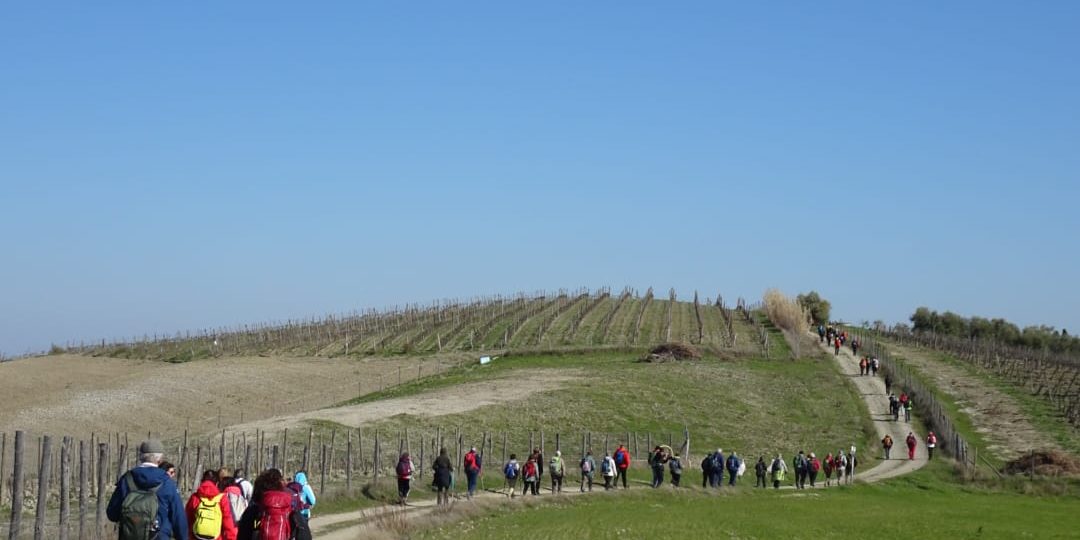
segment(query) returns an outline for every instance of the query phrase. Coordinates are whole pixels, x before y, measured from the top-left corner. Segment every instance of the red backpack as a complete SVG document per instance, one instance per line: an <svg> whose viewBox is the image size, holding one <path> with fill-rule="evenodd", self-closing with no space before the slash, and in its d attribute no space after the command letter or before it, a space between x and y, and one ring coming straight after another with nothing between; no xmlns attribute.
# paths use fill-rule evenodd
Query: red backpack
<svg viewBox="0 0 1080 540"><path fill-rule="evenodd" d="M290 515L293 509L293 495L286 491L269 491L263 494L260 506L261 512L257 529L259 533L259 540L289 540L291 536Z"/></svg>

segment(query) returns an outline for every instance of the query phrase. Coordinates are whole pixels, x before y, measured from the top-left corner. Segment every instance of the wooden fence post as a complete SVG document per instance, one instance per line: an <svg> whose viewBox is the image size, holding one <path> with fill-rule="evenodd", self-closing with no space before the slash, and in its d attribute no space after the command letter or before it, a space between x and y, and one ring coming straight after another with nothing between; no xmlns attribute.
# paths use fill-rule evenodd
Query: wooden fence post
<svg viewBox="0 0 1080 540"><path fill-rule="evenodd" d="M60 528L59 535L60 540L67 540L69 535L68 531L70 515L70 500L69 500L71 477L70 448L72 444L72 437L64 436L60 452L60 511L59 524Z"/></svg>
<svg viewBox="0 0 1080 540"><path fill-rule="evenodd" d="M325 488L327 468L327 445L323 443L321 450L320 480L320 493L325 493Z"/></svg>
<svg viewBox="0 0 1080 540"><path fill-rule="evenodd" d="M86 514L88 505L89 493L88 484L89 478L89 449L85 441L79 440L79 495L79 515L78 536L79 540L87 540L86 521Z"/></svg>
<svg viewBox="0 0 1080 540"><path fill-rule="evenodd" d="M379 451L380 447L379 438L379 432L376 428L374 439L373 452L373 469L372 467L373 475L373 483L377 483L378 479L379 471Z"/></svg>
<svg viewBox="0 0 1080 540"><path fill-rule="evenodd" d="M16 431L14 443L14 467L12 481L12 496L11 517L9 527L9 540L17 540L20 532L21 524L21 516L23 508L23 465L24 455L25 435L23 431Z"/></svg>
<svg viewBox="0 0 1080 540"><path fill-rule="evenodd" d="M346 491L351 494L352 486L352 469L353 465L352 460L352 453L351 430L350 430L345 433L347 433L346 455L345 464Z"/></svg>
<svg viewBox="0 0 1080 540"><path fill-rule="evenodd" d="M281 456L282 464L282 469L287 475L289 470L288 463L288 429L284 427L281 448L282 458Z"/></svg>
<svg viewBox="0 0 1080 540"><path fill-rule="evenodd" d="M2 432L0 435L0 505L2 505L5 480L4 471L5 467L6 437L6 432Z"/></svg>
<svg viewBox="0 0 1080 540"><path fill-rule="evenodd" d="M45 523L48 504L48 498L50 486L50 479L52 456L52 440L51 436L45 435L42 440L42 450L39 473L34 532L34 540L43 540L45 533Z"/></svg>
<svg viewBox="0 0 1080 540"><path fill-rule="evenodd" d="M96 531L95 538L104 534L105 520L105 484L107 472L108 450L108 443L98 443L98 454L97 489L96 512L95 525Z"/></svg>

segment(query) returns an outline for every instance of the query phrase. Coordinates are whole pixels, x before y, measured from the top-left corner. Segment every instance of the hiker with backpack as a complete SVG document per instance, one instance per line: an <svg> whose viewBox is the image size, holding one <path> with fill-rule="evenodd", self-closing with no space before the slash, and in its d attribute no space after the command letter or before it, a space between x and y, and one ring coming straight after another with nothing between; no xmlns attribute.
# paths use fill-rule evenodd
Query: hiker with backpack
<svg viewBox="0 0 1080 540"><path fill-rule="evenodd" d="M248 504L250 504L253 496L253 484L245 478L245 470L241 468L234 471L234 481L239 486L241 493L246 500Z"/></svg>
<svg viewBox="0 0 1080 540"><path fill-rule="evenodd" d="M706 454L702 460L701 464L700 464L702 472L702 488L704 489L708 487L708 483L711 476L711 469L712 459L711 454Z"/></svg>
<svg viewBox="0 0 1080 540"><path fill-rule="evenodd" d="M551 490L553 494L561 493L563 480L565 473L565 467L560 450L556 450L555 454L552 458L549 464L549 472L551 476Z"/></svg>
<svg viewBox="0 0 1080 540"><path fill-rule="evenodd" d="M188 540L188 523L179 491L175 482L159 465L163 462L164 448L160 441L151 439L141 443L139 447L139 465L125 473L118 480L109 501L106 512L107 518L118 525L120 540Z"/></svg>
<svg viewBox="0 0 1080 540"><path fill-rule="evenodd" d="M600 466L601 470L601 474L604 480L604 486L605 490L610 490L612 487L613 481L615 477L617 467L613 457L611 457L606 451Z"/></svg>
<svg viewBox="0 0 1080 540"><path fill-rule="evenodd" d="M244 497L240 486L235 482L235 478L231 476L225 476L220 478L218 486L221 492L225 494L225 498L229 504L234 522L238 524L241 516L248 506L248 500Z"/></svg>
<svg viewBox="0 0 1080 540"><path fill-rule="evenodd" d="M316 503L316 497L304 471L298 471L293 482L286 486L297 493L302 507L299 512L301 517L305 520L310 519L311 509Z"/></svg>
<svg viewBox="0 0 1080 540"><path fill-rule="evenodd" d="M886 374L884 378L885 392L886 395L890 395L892 398L891 389L893 384L893 380L891 374Z"/></svg>
<svg viewBox="0 0 1080 540"><path fill-rule="evenodd" d="M850 346L851 346L852 352L853 355L857 355L860 344L858 340L859 339L852 339ZM869 363L868 362L867 367L869 367ZM869 372L869 370L867 370L867 375Z"/></svg>
<svg viewBox="0 0 1080 540"><path fill-rule="evenodd" d="M664 470L666 463L666 458L663 450L659 445L648 455L648 463L650 466L652 473L652 478L651 487L658 488L663 482L664 474Z"/></svg>
<svg viewBox="0 0 1080 540"><path fill-rule="evenodd" d="M793 466L795 474L795 485L796 489L805 489L805 482L807 475L807 460L804 451L800 450L798 454L793 459Z"/></svg>
<svg viewBox="0 0 1080 540"><path fill-rule="evenodd" d="M834 462L833 457L831 453L827 453L823 461L822 466L826 481L825 485L828 487L831 485L831 480L834 466Z"/></svg>
<svg viewBox="0 0 1080 540"><path fill-rule="evenodd" d="M254 479L251 502L241 517L238 525L237 540L311 540L312 536L307 521L300 516L300 508L299 496L287 487L281 471L277 469L268 469Z"/></svg>
<svg viewBox="0 0 1080 540"><path fill-rule="evenodd" d="M439 455L434 461L432 467L434 483L437 493L437 505L443 505L449 504L450 495L449 490L451 486L453 467L448 455L447 449L444 447L440 449Z"/></svg>
<svg viewBox="0 0 1080 540"><path fill-rule="evenodd" d="M834 345L834 356L838 356L839 354L840 349L842 345L840 337L836 337L833 343Z"/></svg>
<svg viewBox="0 0 1080 540"><path fill-rule="evenodd" d="M709 469L710 470L709 485L712 488L718 488L722 487L723 479L723 473L725 465L725 460L721 448L717 448L716 452L710 455L710 459L711 461Z"/></svg>
<svg viewBox="0 0 1080 540"><path fill-rule="evenodd" d="M203 473L201 482L195 493L191 495L185 508L187 519L190 525L190 538L194 540L236 540L237 532L236 521L233 517L231 508L225 494L221 492L218 486L218 473L212 470L208 470Z"/></svg>
<svg viewBox="0 0 1080 540"><path fill-rule="evenodd" d="M516 495L515 493L517 482L521 472L521 465L517 462L516 453L511 453L509 461L507 461L503 468L503 474L508 495L509 498L513 499Z"/></svg>
<svg viewBox="0 0 1080 540"><path fill-rule="evenodd" d="M894 394L889 396L890 408L890 412L893 417L893 422L898 421L900 408L900 403Z"/></svg>
<svg viewBox="0 0 1080 540"><path fill-rule="evenodd" d="M904 405L904 409L905 421L906 423L910 423L911 419L911 415L913 407L913 400L909 397Z"/></svg>
<svg viewBox="0 0 1080 540"><path fill-rule="evenodd" d="M853 446L851 451L847 454L845 462L845 473L846 483L850 485L854 482L857 459Z"/></svg>
<svg viewBox="0 0 1080 540"><path fill-rule="evenodd" d="M539 496L539 468L533 453L528 459L521 473L523 480L523 488L522 492L523 496L527 495L531 492L535 496Z"/></svg>
<svg viewBox="0 0 1080 540"><path fill-rule="evenodd" d="M411 481L414 470L413 463L409 452L403 452L400 457L395 469L397 480L399 499L399 504L405 506L411 490Z"/></svg>
<svg viewBox="0 0 1080 540"><path fill-rule="evenodd" d="M885 460L889 460L891 457L891 450L894 443L892 437L888 434L886 434L881 441L884 453Z"/></svg>
<svg viewBox="0 0 1080 540"><path fill-rule="evenodd" d="M581 473L581 483L580 490L583 494L586 490L586 483L588 487L588 491L592 491L594 477L594 473L596 468L596 464L592 454L591 450L587 450L579 465Z"/></svg>
<svg viewBox="0 0 1080 540"><path fill-rule="evenodd" d="M860 372L860 376L864 376L867 374L869 365L868 361L866 357L861 357L859 364Z"/></svg>
<svg viewBox="0 0 1080 540"><path fill-rule="evenodd" d="M819 336L819 340L820 344L825 342L826 330L824 326L819 324L817 328L817 332Z"/></svg>
<svg viewBox="0 0 1080 540"><path fill-rule="evenodd" d="M732 450L726 461L726 467L729 479L728 486L735 486L737 478L740 474L740 470L743 466L742 460L738 457L736 452Z"/></svg>
<svg viewBox="0 0 1080 540"><path fill-rule="evenodd" d="M909 460L914 460L916 451L917 443L917 439L913 433L909 431L909 434L906 438L906 443L908 450Z"/></svg>
<svg viewBox="0 0 1080 540"><path fill-rule="evenodd" d="M477 448L473 447L465 454L463 466L467 477L467 498L470 499L474 496L478 477L481 471L481 458L477 452Z"/></svg>
<svg viewBox="0 0 1080 540"><path fill-rule="evenodd" d="M787 468L781 454L778 454L776 458L772 462L770 469L773 481L774 489L779 489L781 482L784 481L787 470Z"/></svg>
<svg viewBox="0 0 1080 540"><path fill-rule="evenodd" d="M926 445L928 453L928 460L932 460L934 451L936 447L937 443L937 438L934 432L930 431L927 437L926 441Z"/></svg>
<svg viewBox="0 0 1080 540"><path fill-rule="evenodd" d="M763 456L760 456L755 466L756 481L755 488L759 486L762 488L767 488L766 481L766 477L768 470L768 465L764 461Z"/></svg>
<svg viewBox="0 0 1080 540"><path fill-rule="evenodd" d="M833 467L836 475L837 485L841 485L843 482L844 473L847 463L847 459L844 455L842 449L835 454Z"/></svg>
<svg viewBox="0 0 1080 540"><path fill-rule="evenodd" d="M816 487L816 480L822 465L820 461L812 451L809 456L809 465L808 469L810 484L812 488Z"/></svg>
<svg viewBox="0 0 1080 540"><path fill-rule="evenodd" d="M629 453L626 449L625 446L620 444L614 455L614 461L616 465L617 478L615 484L618 485L618 480L621 479L624 489L628 489L627 473L630 466L631 460Z"/></svg>
<svg viewBox="0 0 1080 540"><path fill-rule="evenodd" d="M671 483L673 487L677 488L680 486L682 471L681 461L678 455L673 455L668 461L668 465L671 476Z"/></svg>
<svg viewBox="0 0 1080 540"><path fill-rule="evenodd" d="M872 375L876 377L877 373L879 370L879 361L877 357L872 357L870 362L871 372L872 370Z"/></svg>

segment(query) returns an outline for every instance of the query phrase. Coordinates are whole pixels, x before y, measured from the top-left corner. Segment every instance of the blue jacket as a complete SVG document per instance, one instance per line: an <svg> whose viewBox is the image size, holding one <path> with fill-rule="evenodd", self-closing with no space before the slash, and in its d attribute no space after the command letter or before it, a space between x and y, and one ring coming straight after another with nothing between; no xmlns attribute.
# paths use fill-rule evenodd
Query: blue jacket
<svg viewBox="0 0 1080 540"><path fill-rule="evenodd" d="M310 518L310 508L315 506L316 502L316 498L312 489L308 483L306 474L302 472L298 472L295 476L295 481L303 486L302 492L300 495L301 501L309 506L308 508L301 510L301 514L306 517Z"/></svg>
<svg viewBox="0 0 1080 540"><path fill-rule="evenodd" d="M188 534L188 527L184 507L175 482L167 475L165 471L157 467L136 467L121 477L118 481L108 504L106 513L109 520L113 522L119 522L122 516L122 504L129 491L128 483L125 478L128 474L132 475L135 485L141 489L145 489L159 486L156 492L159 504L158 513L159 529L157 539L164 540L172 538L179 540L187 540Z"/></svg>
<svg viewBox="0 0 1080 540"><path fill-rule="evenodd" d="M741 459L733 454L728 457L726 465L729 472L733 473L733 474L737 472L741 465Z"/></svg>

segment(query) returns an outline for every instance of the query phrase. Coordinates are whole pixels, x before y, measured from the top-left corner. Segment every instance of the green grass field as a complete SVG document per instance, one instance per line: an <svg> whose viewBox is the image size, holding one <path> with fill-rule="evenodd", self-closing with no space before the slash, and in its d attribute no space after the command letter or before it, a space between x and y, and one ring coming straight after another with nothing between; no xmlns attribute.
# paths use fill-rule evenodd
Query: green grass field
<svg viewBox="0 0 1080 540"><path fill-rule="evenodd" d="M940 462L922 471L884 483L804 492L744 489L734 494L705 492L699 489L669 490L631 489L629 493L608 494L604 493L553 502L527 508L517 504L498 507L483 515L417 532L412 537L433 539L452 538L654 538L663 537L766 539L940 538L957 539L1076 538L1079 525L1078 496L1033 496L1012 492L991 492L959 486L950 480L949 464Z"/></svg>

